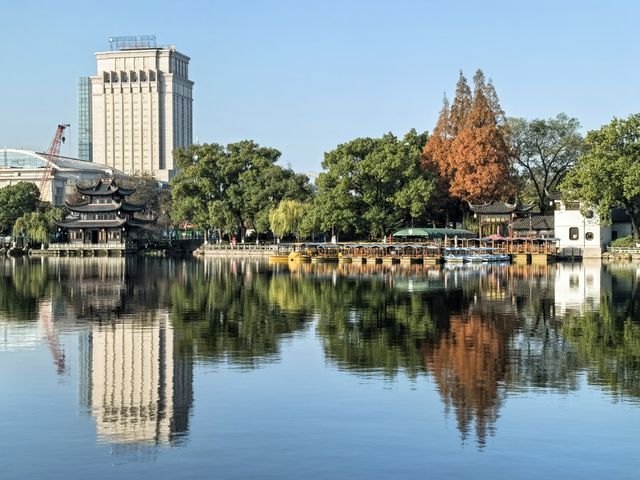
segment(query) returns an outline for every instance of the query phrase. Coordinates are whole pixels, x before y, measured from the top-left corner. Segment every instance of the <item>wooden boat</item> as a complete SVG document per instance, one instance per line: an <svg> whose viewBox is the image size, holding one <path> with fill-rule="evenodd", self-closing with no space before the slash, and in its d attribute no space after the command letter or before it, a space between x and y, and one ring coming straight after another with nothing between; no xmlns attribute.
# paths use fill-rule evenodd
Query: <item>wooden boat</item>
<svg viewBox="0 0 640 480"><path fill-rule="evenodd" d="M289 261L289 255L287 254L275 254L277 255L272 255L268 257L269 263L288 263Z"/></svg>
<svg viewBox="0 0 640 480"><path fill-rule="evenodd" d="M306 263L311 262L311 255L309 255L305 253L297 251L294 251L289 253L288 257L288 261L293 262L297 262Z"/></svg>

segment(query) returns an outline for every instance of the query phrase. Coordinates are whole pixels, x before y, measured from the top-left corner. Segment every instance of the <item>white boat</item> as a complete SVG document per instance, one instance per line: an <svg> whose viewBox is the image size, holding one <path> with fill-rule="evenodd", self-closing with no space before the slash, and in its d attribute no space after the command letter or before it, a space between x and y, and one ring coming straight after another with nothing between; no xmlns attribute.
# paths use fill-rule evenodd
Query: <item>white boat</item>
<svg viewBox="0 0 640 480"><path fill-rule="evenodd" d="M454 247L447 247L443 249L444 253L442 257L445 262L450 263L463 263L464 261L463 249Z"/></svg>

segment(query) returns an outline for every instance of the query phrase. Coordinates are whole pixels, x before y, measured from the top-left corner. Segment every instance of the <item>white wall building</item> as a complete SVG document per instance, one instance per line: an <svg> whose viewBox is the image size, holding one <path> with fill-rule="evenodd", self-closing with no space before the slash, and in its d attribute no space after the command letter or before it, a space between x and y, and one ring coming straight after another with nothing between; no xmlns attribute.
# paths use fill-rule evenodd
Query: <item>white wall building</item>
<svg viewBox="0 0 640 480"><path fill-rule="evenodd" d="M556 207L554 213L554 223L555 237L559 239L561 254L580 256L584 258L600 258L602 254L611 241L619 237L631 235L632 231L631 224L623 209L613 209L611 213L611 222L607 225L603 225L595 209L580 209L580 205L576 203L567 203L560 201L555 201Z"/></svg>
<svg viewBox="0 0 640 480"><path fill-rule="evenodd" d="M188 77L189 57L177 52L174 46L166 47L149 46L142 48L122 48L112 51L96 53L97 65L97 74L91 77L91 131L92 161L112 166L128 174L147 172L162 181L169 181L175 173L172 150L182 146L186 147L192 143L193 130L192 121L192 93L193 83Z"/></svg>

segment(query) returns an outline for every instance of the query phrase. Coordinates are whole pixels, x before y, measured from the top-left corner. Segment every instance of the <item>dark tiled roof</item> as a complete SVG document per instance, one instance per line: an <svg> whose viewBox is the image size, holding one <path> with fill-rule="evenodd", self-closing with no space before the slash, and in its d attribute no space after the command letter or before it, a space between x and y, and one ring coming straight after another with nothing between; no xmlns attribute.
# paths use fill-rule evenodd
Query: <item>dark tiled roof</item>
<svg viewBox="0 0 640 480"><path fill-rule="evenodd" d="M527 218L522 218L515 220L512 224L512 228L514 231L535 230L552 230L554 227L554 215L532 215L531 219Z"/></svg>
<svg viewBox="0 0 640 480"><path fill-rule="evenodd" d="M126 219L106 220L81 220L77 219L75 220L69 220L58 222L56 222L57 225L62 227L69 228L112 228L121 227L128 223Z"/></svg>
<svg viewBox="0 0 640 480"><path fill-rule="evenodd" d="M611 212L611 222L614 223L623 223L630 222L630 219L625 209L623 208L614 208Z"/></svg>
<svg viewBox="0 0 640 480"><path fill-rule="evenodd" d="M123 206L121 202L113 202L108 203L87 203L76 205L70 204L65 201L65 205L69 210L77 212L90 212L94 213L111 212L119 210Z"/></svg>
<svg viewBox="0 0 640 480"><path fill-rule="evenodd" d="M113 195L117 194L123 196L130 195L135 192L135 189L128 189L119 187L116 182L115 177L110 179L100 179L97 184L87 188L76 187L80 194L88 196L98 196Z"/></svg>
<svg viewBox="0 0 640 480"><path fill-rule="evenodd" d="M562 194L560 191L556 190L552 190L546 193L549 199L554 200L561 200L563 195Z"/></svg>
<svg viewBox="0 0 640 480"><path fill-rule="evenodd" d="M483 214L504 214L511 213L515 211L520 212L526 212L530 211L533 207L533 205L512 204L500 201L495 201L491 203L483 205L474 205L469 202L469 207L473 212Z"/></svg>
<svg viewBox="0 0 640 480"><path fill-rule="evenodd" d="M70 220L55 222L58 226L66 228L110 228L131 227L131 228L140 227L149 224L155 223L156 218L142 219L133 218L129 219L103 220Z"/></svg>

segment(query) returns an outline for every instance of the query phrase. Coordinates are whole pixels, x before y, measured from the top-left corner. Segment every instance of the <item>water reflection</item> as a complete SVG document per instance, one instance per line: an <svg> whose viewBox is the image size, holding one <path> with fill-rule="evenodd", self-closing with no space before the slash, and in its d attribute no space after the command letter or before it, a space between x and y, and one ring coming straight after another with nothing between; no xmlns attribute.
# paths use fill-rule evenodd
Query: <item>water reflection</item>
<svg viewBox="0 0 640 480"><path fill-rule="evenodd" d="M171 317L174 325L192 343L195 353L202 362L224 362L243 368L252 368L278 360L281 340L303 330L308 323L308 318L302 314L308 310L302 302L292 307L290 298L296 298L293 291L300 287L293 284L291 278L283 278L268 269L265 264L254 260L232 260L189 264L171 286Z"/></svg>
<svg viewBox="0 0 640 480"><path fill-rule="evenodd" d="M159 313L156 319L142 323L127 323L93 324L88 332L83 332L80 341L81 403L87 406L96 421L97 432L102 441L127 444L174 445L189 429L189 414L193 399L192 376L192 359L180 349L180 333L173 329L167 314Z"/></svg>
<svg viewBox="0 0 640 480"><path fill-rule="evenodd" d="M98 438L114 445L178 445L188 433L193 400L193 368L197 363L252 370L281 360L282 341L315 332L329 364L352 375L389 380L405 374L416 382L431 378L447 414L454 418L463 442L473 439L482 448L499 427L500 412L510 396L538 392L568 393L580 388L582 378L618 400L640 400L640 294L638 290L638 270L634 265L564 264L550 266L406 267L391 265L269 265L256 259L232 260L179 261L107 258L103 259L76 259L8 260L0 263L0 350L32 348L40 342L48 344L57 372L67 369L65 346L60 344L60 331L78 334L80 353L79 379L82 404L95 419Z"/></svg>

